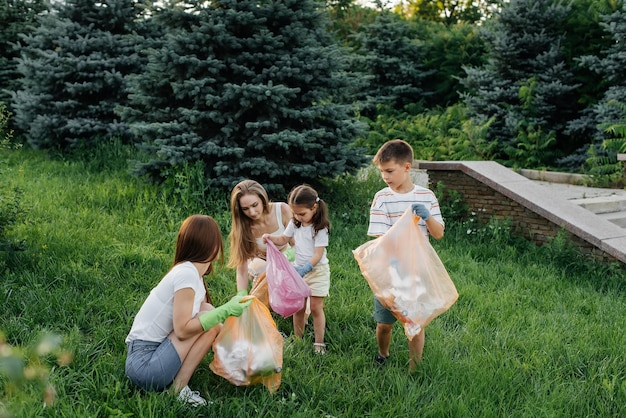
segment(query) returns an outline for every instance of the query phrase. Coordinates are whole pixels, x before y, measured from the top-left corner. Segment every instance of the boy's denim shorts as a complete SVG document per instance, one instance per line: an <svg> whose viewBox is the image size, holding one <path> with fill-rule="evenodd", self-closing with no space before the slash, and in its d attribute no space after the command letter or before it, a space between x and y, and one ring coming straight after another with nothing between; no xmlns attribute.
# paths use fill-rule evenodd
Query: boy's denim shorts
<svg viewBox="0 0 626 418"><path fill-rule="evenodd" d="M374 311L373 316L376 322L386 324L394 324L398 319L387 309L382 305L376 297L374 297Z"/></svg>
<svg viewBox="0 0 626 418"><path fill-rule="evenodd" d="M135 340L127 344L128 348L125 369L126 374L133 384L142 389L148 391L162 391L171 385L182 364L181 360L173 344L168 337L162 342L156 342L140 340Z"/></svg>

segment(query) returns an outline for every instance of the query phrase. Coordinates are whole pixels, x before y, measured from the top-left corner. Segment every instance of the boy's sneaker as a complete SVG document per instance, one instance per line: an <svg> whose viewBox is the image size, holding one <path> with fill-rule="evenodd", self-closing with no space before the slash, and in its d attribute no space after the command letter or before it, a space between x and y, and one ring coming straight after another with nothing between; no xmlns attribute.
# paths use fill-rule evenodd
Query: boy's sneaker
<svg viewBox="0 0 626 418"><path fill-rule="evenodd" d="M379 353L378 352L374 358L375 363L380 366L385 366L389 357L387 357L383 356Z"/></svg>
<svg viewBox="0 0 626 418"><path fill-rule="evenodd" d="M206 400L199 395L201 394L197 391L192 391L189 386L185 386L180 392L177 399L181 402L189 403L192 407L205 406L208 404Z"/></svg>

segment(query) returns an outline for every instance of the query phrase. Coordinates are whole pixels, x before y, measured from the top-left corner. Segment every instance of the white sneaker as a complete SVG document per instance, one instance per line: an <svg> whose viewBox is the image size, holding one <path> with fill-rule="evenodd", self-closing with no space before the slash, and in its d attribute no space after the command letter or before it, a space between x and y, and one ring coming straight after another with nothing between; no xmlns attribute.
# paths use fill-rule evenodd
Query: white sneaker
<svg viewBox="0 0 626 418"><path fill-rule="evenodd" d="M177 399L181 402L186 402L190 404L195 407L200 406L205 406L208 404L206 400L199 395L201 394L197 391L192 391L189 386L185 386L180 392Z"/></svg>

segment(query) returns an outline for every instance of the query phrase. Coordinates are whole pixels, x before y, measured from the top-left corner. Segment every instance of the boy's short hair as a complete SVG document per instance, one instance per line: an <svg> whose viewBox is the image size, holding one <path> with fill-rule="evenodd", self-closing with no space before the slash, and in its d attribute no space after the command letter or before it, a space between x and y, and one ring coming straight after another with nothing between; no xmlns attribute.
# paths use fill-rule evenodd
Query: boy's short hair
<svg viewBox="0 0 626 418"><path fill-rule="evenodd" d="M414 157L413 150L410 144L401 139L393 139L395 140L390 140L383 144L371 161L375 164L385 163L390 161L394 161L400 164L407 162L412 164Z"/></svg>

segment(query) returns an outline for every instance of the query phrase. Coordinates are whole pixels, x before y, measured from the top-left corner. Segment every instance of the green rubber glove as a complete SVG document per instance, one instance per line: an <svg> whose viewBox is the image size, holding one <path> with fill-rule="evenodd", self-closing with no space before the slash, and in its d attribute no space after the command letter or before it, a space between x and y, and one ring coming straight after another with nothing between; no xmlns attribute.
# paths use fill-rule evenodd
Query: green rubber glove
<svg viewBox="0 0 626 418"><path fill-rule="evenodd" d="M295 249L294 247L290 247L290 248L284 251L283 253L290 262L296 261L295 260Z"/></svg>
<svg viewBox="0 0 626 418"><path fill-rule="evenodd" d="M241 289L243 290L239 290L236 295L245 296L249 295L248 294L248 293L247 289Z"/></svg>
<svg viewBox="0 0 626 418"><path fill-rule="evenodd" d="M199 320L204 330L206 331L212 328L216 325L223 322L230 316L240 316L247 307L252 303L252 299L246 301L240 304L241 299L245 296L240 295L236 295L228 302L210 311L204 313L199 316Z"/></svg>

